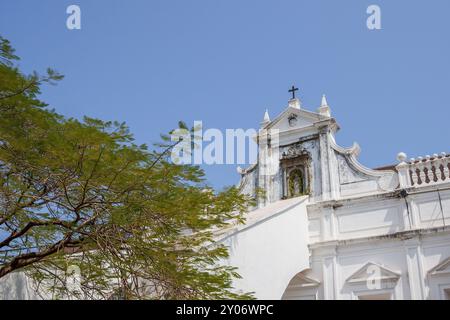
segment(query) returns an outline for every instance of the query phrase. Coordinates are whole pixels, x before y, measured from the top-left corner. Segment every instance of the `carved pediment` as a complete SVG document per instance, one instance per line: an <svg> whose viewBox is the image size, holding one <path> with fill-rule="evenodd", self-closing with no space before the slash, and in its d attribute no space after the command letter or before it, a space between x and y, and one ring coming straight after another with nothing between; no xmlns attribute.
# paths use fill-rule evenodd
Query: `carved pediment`
<svg viewBox="0 0 450 320"><path fill-rule="evenodd" d="M282 153L282 159L288 159L295 158L301 156L308 156L309 154L308 152L301 144L297 143L293 145L292 145L287 148L287 150Z"/></svg>
<svg viewBox="0 0 450 320"><path fill-rule="evenodd" d="M450 274L450 257L449 257L431 269L430 270L428 273L430 275L446 275Z"/></svg>
<svg viewBox="0 0 450 320"><path fill-rule="evenodd" d="M320 285L320 281L317 280L307 276L306 275L302 273L298 273L297 275L293 277L289 284L289 287L305 288L310 287L317 287Z"/></svg>
<svg viewBox="0 0 450 320"><path fill-rule="evenodd" d="M272 121L267 128L275 129L279 129L281 132L297 128L301 128L313 126L313 125L318 122L329 118L327 118L314 112L309 111L302 109L298 109L289 107Z"/></svg>
<svg viewBox="0 0 450 320"><path fill-rule="evenodd" d="M348 283L358 283L376 280L383 282L384 281L396 281L400 278L401 274L398 272L389 269L377 263L369 262L359 269L349 277L346 281Z"/></svg>

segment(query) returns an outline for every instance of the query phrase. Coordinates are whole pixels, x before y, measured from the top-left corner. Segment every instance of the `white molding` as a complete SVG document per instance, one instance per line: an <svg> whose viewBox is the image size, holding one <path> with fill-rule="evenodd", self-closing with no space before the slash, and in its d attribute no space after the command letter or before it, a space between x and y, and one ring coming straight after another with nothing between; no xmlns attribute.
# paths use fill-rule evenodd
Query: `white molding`
<svg viewBox="0 0 450 320"><path fill-rule="evenodd" d="M319 249L319 248L332 246L337 247L342 246L347 247L351 245L369 244L378 241L386 242L395 241L403 241L410 238L429 235L432 236L440 236L445 234L450 233L450 225L445 227L428 228L411 230L396 232L391 234L387 234L364 237L361 237L349 239L318 242L310 244L309 247L312 249Z"/></svg>
<svg viewBox="0 0 450 320"><path fill-rule="evenodd" d="M358 290L352 291L352 300L360 300L359 298L363 296L369 296L386 294L390 294L390 300L395 300L396 298L396 293L393 287L390 289L385 289L365 290Z"/></svg>
<svg viewBox="0 0 450 320"><path fill-rule="evenodd" d="M449 257L442 261L434 267L432 268L428 271L428 275L432 276L445 275L450 275L450 257Z"/></svg>

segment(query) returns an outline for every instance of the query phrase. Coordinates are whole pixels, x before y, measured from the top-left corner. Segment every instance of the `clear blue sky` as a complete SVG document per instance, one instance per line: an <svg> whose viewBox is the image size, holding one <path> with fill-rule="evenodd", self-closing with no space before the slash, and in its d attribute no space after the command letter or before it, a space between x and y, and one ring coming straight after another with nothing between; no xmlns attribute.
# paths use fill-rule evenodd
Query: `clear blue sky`
<svg viewBox="0 0 450 320"><path fill-rule="evenodd" d="M307 109L314 110L318 107L322 93L326 94L333 114L341 126L336 142L346 147L357 141L362 147L360 160L365 166L374 167L394 163L397 152L404 151L411 157L449 150L450 28L448 20L450 0L413 1L403 0L342 1L202 0L54 1L0 0L0 34L11 40L22 60L21 67L27 71L35 70L42 71L49 65L67 76L57 87L45 87L42 98L63 115L77 117L85 115L111 120L127 121L139 143L157 142L160 133L173 129L179 119L191 124L195 120L203 120L206 128L249 128L259 126L265 107L274 116L283 110L289 97L287 90L294 82L300 89L300 96ZM234 166L219 165L206 168L208 181L216 187L233 184L239 180ZM366 8L371 4L380 5L382 12L382 30L372 32L366 28ZM71 31L66 28L66 7L71 4L80 5L82 12L82 29Z"/></svg>

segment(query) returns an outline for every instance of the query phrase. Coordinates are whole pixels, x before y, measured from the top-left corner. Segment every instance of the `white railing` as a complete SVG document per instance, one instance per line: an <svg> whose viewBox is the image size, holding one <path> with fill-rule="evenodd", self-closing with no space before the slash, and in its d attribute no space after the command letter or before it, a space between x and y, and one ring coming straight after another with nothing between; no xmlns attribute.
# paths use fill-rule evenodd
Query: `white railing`
<svg viewBox="0 0 450 320"><path fill-rule="evenodd" d="M406 160L407 156L403 153L399 153L397 157L400 163L396 166L399 176L400 188L415 187L419 187L429 185L433 185L448 182L450 182L450 155L444 152L439 155L435 153L433 156L419 157L416 159L412 158L407 162Z"/></svg>

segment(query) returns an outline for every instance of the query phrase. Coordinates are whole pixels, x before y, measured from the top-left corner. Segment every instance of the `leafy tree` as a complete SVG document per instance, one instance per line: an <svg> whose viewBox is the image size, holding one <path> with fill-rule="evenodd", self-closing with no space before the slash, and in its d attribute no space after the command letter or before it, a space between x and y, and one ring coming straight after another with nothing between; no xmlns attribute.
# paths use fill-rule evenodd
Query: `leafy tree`
<svg viewBox="0 0 450 320"><path fill-rule="evenodd" d="M103 121L86 117L82 121L66 118L47 108L45 103L38 99L41 85L45 83L52 84L62 79L61 75L49 68L44 76L35 73L26 76L14 65L18 58L7 40L0 38L0 278L16 271L24 271L49 298L194 299L248 298L248 294L234 293L231 280L238 275L233 267L217 265L219 260L228 257L226 248L214 243L212 230L226 226L228 221L239 220L251 201L233 187L217 193L206 185L203 172L197 166L177 165L170 162L169 155L172 146L164 139L161 145L150 150L144 145L136 145L126 125L122 123ZM74 279L67 269L80 271L80 282L77 287L68 286L68 280Z"/></svg>

